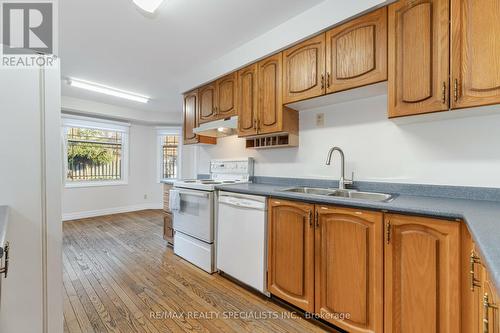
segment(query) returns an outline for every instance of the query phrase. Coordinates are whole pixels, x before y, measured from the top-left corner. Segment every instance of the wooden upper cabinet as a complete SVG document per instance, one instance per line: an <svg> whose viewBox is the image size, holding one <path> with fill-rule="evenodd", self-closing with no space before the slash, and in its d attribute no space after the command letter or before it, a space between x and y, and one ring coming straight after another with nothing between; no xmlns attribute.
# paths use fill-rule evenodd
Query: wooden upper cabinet
<svg viewBox="0 0 500 333"><path fill-rule="evenodd" d="M285 104L300 100L319 96L325 93L325 35L321 34L283 51L284 74L283 79L283 98Z"/></svg>
<svg viewBox="0 0 500 333"><path fill-rule="evenodd" d="M263 134L268 133L272 133L281 131L283 127L283 109L282 86L282 52L262 60L257 64L258 68L257 76L258 80L258 93L259 97L258 118L257 131Z"/></svg>
<svg viewBox="0 0 500 333"><path fill-rule="evenodd" d="M452 108L461 108L500 103L500 0L451 0L452 12L451 18L452 26L452 81L453 89Z"/></svg>
<svg viewBox="0 0 500 333"><path fill-rule="evenodd" d="M198 89L199 102L198 111L198 124L200 124L211 121L216 120L216 97L217 93L215 81L202 87Z"/></svg>
<svg viewBox="0 0 500 333"><path fill-rule="evenodd" d="M228 75L217 80L216 84L217 88L215 111L217 119L221 119L237 115L236 114L237 106L237 71Z"/></svg>
<svg viewBox="0 0 500 333"><path fill-rule="evenodd" d="M313 214L314 206L312 205L270 198L268 205L268 288L270 293L304 310L312 313L314 309L314 235Z"/></svg>
<svg viewBox="0 0 500 333"><path fill-rule="evenodd" d="M258 85L257 74L258 68L257 64L253 64L243 69L238 72L238 136L248 136L257 134L257 123L258 101Z"/></svg>
<svg viewBox="0 0 500 333"><path fill-rule="evenodd" d="M452 221L444 221L427 218L388 214L385 217L386 237L385 254L385 308L384 333L403 332L450 333L460 332L460 223Z"/></svg>
<svg viewBox="0 0 500 333"><path fill-rule="evenodd" d="M448 110L449 94L449 0L401 0L389 6L388 31L388 69L389 82L388 89L389 117L394 117Z"/></svg>
<svg viewBox="0 0 500 333"><path fill-rule="evenodd" d="M383 7L371 13L362 16L332 29L326 32L326 92L331 93L387 80L387 8Z"/></svg>
<svg viewBox="0 0 500 333"><path fill-rule="evenodd" d="M193 144L198 143L198 137L193 131L197 124L197 118L198 96L198 92L199 91L195 90L188 93L184 94L184 115L183 138L184 144Z"/></svg>
<svg viewBox="0 0 500 333"><path fill-rule="evenodd" d="M315 243L316 254L315 269L315 312L319 314L329 322L349 332L354 333L382 332L383 326L383 213L325 206L316 206L317 218L317 223ZM350 313L349 318L342 319L334 315L340 313Z"/></svg>

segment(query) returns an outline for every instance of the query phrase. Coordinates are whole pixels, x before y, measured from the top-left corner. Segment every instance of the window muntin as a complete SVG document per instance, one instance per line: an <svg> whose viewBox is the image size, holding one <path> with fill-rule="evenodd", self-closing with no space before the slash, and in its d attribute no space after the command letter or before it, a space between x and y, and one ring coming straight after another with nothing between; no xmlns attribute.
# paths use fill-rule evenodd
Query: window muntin
<svg viewBox="0 0 500 333"><path fill-rule="evenodd" d="M161 137L161 175L162 179L173 179L178 178L178 172L179 144L179 135L166 135Z"/></svg>

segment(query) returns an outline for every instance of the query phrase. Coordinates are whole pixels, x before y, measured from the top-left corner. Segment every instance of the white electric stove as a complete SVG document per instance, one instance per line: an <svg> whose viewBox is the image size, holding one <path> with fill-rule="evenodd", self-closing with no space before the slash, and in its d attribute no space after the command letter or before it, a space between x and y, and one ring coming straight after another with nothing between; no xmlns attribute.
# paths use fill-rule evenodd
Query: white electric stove
<svg viewBox="0 0 500 333"><path fill-rule="evenodd" d="M215 189L215 185L227 184L248 183L253 175L253 168L254 162L252 158L234 159L214 160L210 161L210 179L198 180L191 179L181 180L174 183L174 187L169 198L176 198L180 202L170 204L173 212L173 227L175 231L174 240L174 252L181 257L210 273L215 272L215 238L216 204L217 200Z"/></svg>

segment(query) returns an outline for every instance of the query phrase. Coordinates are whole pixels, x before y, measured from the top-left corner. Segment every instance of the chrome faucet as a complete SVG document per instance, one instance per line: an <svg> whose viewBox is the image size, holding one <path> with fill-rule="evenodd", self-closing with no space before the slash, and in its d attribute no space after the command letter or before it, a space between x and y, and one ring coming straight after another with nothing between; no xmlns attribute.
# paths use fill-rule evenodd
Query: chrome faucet
<svg viewBox="0 0 500 333"><path fill-rule="evenodd" d="M351 179L345 179L345 159L343 151L338 147L332 147L329 151L327 156L326 165L330 165L333 152L338 151L340 155L341 159L341 175L339 181L339 189L345 189L346 184L347 185L351 185L354 181Z"/></svg>

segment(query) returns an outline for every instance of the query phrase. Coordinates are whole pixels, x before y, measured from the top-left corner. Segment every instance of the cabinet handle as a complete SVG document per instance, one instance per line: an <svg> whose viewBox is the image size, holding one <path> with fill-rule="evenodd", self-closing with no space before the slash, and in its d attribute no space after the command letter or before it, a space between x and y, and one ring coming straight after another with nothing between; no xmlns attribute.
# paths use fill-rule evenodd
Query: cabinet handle
<svg viewBox="0 0 500 333"><path fill-rule="evenodd" d="M454 101L457 102L458 102L458 79L455 79L454 82Z"/></svg>
<svg viewBox="0 0 500 333"><path fill-rule="evenodd" d="M476 256L473 250L472 249L470 256L470 288L473 292L475 287L481 287L480 282L479 280L475 278L475 265L476 263L480 263L480 258Z"/></svg>
<svg viewBox="0 0 500 333"><path fill-rule="evenodd" d="M320 225L319 218L319 214L317 210L315 213L315 226L317 229Z"/></svg>
<svg viewBox="0 0 500 333"><path fill-rule="evenodd" d="M390 244L391 238L391 227L392 227L390 222L387 222L386 227L386 243L389 244Z"/></svg>
<svg viewBox="0 0 500 333"><path fill-rule="evenodd" d="M489 297L488 293L484 293L483 298L483 310L484 314L483 321L483 333L489 333L489 310L490 308L494 309L498 309L498 306L489 302Z"/></svg>
<svg viewBox="0 0 500 333"><path fill-rule="evenodd" d="M312 211L309 211L308 219L309 221L309 226L312 227L313 225L313 220Z"/></svg>
<svg viewBox="0 0 500 333"><path fill-rule="evenodd" d="M442 89L442 103L445 104L446 104L446 82L443 82Z"/></svg>
<svg viewBox="0 0 500 333"><path fill-rule="evenodd" d="M326 81L327 88L330 88L330 74L328 71Z"/></svg>
<svg viewBox="0 0 500 333"><path fill-rule="evenodd" d="M325 78L324 74L321 74L321 89L324 89L325 85Z"/></svg>
<svg viewBox="0 0 500 333"><path fill-rule="evenodd" d="M0 270L0 275L3 274L4 274L4 278L7 278L8 274L9 266L9 258L10 246L9 242L6 242L4 249L3 249L5 257L5 262L4 267L1 267Z"/></svg>

